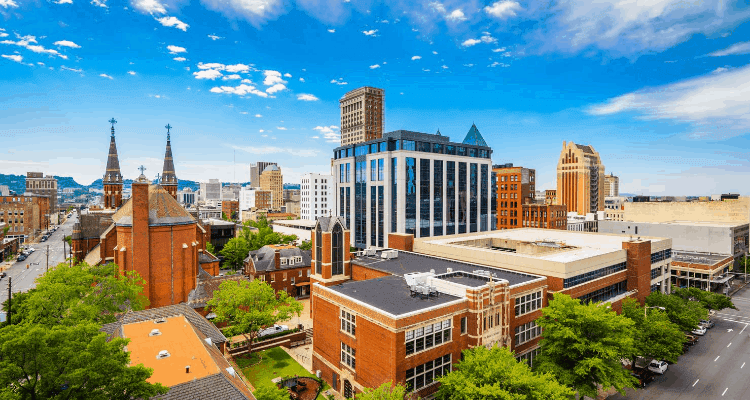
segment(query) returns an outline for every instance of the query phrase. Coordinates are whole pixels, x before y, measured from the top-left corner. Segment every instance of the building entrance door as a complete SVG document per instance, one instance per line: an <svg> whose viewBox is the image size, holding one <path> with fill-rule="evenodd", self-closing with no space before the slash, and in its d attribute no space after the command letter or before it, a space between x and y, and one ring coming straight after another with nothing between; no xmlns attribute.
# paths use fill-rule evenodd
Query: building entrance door
<svg viewBox="0 0 750 400"><path fill-rule="evenodd" d="M343 385L344 387L344 397L348 399L353 397L353 392L351 383L347 380L345 380Z"/></svg>

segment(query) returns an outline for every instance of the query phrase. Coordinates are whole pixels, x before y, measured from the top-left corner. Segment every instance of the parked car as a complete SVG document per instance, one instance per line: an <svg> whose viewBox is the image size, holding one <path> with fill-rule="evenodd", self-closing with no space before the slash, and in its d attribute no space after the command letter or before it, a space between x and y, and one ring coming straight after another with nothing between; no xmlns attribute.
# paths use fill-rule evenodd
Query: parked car
<svg viewBox="0 0 750 400"><path fill-rule="evenodd" d="M18 256L17 260L18 262L25 261L27 257L26 255L22 254Z"/></svg>
<svg viewBox="0 0 750 400"><path fill-rule="evenodd" d="M705 335L707 329L699 325L699 326L695 328L690 332L695 335L701 336Z"/></svg>
<svg viewBox="0 0 750 400"><path fill-rule="evenodd" d="M36 249L32 247L28 249L29 254L34 253L32 252L36 251Z"/></svg>
<svg viewBox="0 0 750 400"><path fill-rule="evenodd" d="M7 276L6 272L2 271L1 273L0 271L0 279L5 278L3 277Z"/></svg>
<svg viewBox="0 0 750 400"><path fill-rule="evenodd" d="M691 346L698 342L698 338L695 336L686 334L687 341L686 344L690 346Z"/></svg>
<svg viewBox="0 0 750 400"><path fill-rule="evenodd" d="M274 326L261 330L258 337L262 337L282 332L289 330L289 327L286 325L274 325Z"/></svg>
<svg viewBox="0 0 750 400"><path fill-rule="evenodd" d="M652 360L648 367L648 370L661 375L665 373L668 367L668 365L665 361Z"/></svg>
<svg viewBox="0 0 750 400"><path fill-rule="evenodd" d="M707 329L713 328L715 325L714 321L710 320L701 320L700 323L700 325Z"/></svg>
<svg viewBox="0 0 750 400"><path fill-rule="evenodd" d="M635 368L631 371L631 375L636 378L639 382L639 386L642 388L655 379L655 373L651 371L647 368Z"/></svg>

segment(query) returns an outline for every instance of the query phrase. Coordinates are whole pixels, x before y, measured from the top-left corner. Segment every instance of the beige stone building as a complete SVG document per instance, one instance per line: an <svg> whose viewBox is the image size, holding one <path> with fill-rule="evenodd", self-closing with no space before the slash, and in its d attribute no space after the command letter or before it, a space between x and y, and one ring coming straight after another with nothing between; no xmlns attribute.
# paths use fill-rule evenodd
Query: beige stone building
<svg viewBox="0 0 750 400"><path fill-rule="evenodd" d="M650 222L664 222L679 221L702 222L750 222L750 197L741 197L736 200L687 202L628 202L623 204L624 208L623 220L627 221Z"/></svg>
<svg viewBox="0 0 750 400"><path fill-rule="evenodd" d="M26 187L25 192L48 197L49 199L49 212L53 213L57 212L58 188L57 180L51 175L44 176L43 172L28 172L26 179Z"/></svg>
<svg viewBox="0 0 750 400"><path fill-rule="evenodd" d="M589 145L581 145L571 142L564 141L557 168L557 204L566 205L568 212L576 212L581 215L604 210L604 180L605 168L597 152Z"/></svg>
<svg viewBox="0 0 750 400"><path fill-rule="evenodd" d="M604 187L605 197L619 197L619 177L609 174L611 175L605 175L604 180Z"/></svg>
<svg viewBox="0 0 750 400"><path fill-rule="evenodd" d="M385 127L384 122L385 91L382 89L366 86L348 92L340 101L341 119L341 146L364 142L382 137Z"/></svg>
<svg viewBox="0 0 750 400"><path fill-rule="evenodd" d="M283 177L280 168L274 164L266 167L260 176L260 184L261 190L271 191L271 208L274 210L280 210L283 205Z"/></svg>

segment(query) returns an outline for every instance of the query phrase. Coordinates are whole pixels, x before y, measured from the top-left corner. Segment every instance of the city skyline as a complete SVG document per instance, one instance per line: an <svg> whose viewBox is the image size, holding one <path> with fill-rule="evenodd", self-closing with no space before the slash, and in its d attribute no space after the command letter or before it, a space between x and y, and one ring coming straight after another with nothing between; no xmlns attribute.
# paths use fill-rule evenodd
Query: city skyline
<svg viewBox="0 0 750 400"><path fill-rule="evenodd" d="M553 15L546 15L543 6L510 1L387 5L363 2L282 2L203 1L192 4L151 0L82 2L69 0L37 4L0 0L0 62L5 73L0 83L0 135L3 145L0 168L3 172L23 175L30 170L74 178L85 185L103 175L109 138L108 118L115 117L118 150L125 178L135 179L140 164L154 175L161 170L167 122L171 125L176 176L190 180L247 181L249 164L261 160L278 161L288 182L298 183L305 172L330 174L330 158L339 141L340 116L338 101L347 91L367 85L385 89L385 130L439 131L459 142L474 122L493 151L492 161L537 169L537 190L555 189L556 164L563 140L592 145L600 152L606 173L620 176L620 192L651 195L705 195L724 192L750 193L736 184L750 177L750 146L746 114L750 106L750 77L749 8L738 3L708 2L688 9L670 1L651 6L620 4L587 5L583 2L557 5ZM601 19L582 19L595 13Z"/></svg>

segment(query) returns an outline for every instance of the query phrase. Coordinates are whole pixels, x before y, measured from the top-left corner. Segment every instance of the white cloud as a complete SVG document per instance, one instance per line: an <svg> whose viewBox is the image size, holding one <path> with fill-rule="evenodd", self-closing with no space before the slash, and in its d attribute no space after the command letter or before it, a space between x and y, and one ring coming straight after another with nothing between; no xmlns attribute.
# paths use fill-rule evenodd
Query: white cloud
<svg viewBox="0 0 750 400"><path fill-rule="evenodd" d="M633 112L641 114L641 119L654 120L668 120L690 124L694 127L693 136L720 139L750 133L750 66L746 66L716 74L710 74L659 87L645 89L625 94L611 99L604 103L590 107L587 112L594 115L610 115L625 112Z"/></svg>
<svg viewBox="0 0 750 400"><path fill-rule="evenodd" d="M210 38L214 41L219 40L224 38L219 36L218 36L214 34L210 34L206 36Z"/></svg>
<svg viewBox="0 0 750 400"><path fill-rule="evenodd" d="M266 131L263 129L261 129L260 128L259 133L262 133ZM268 135L263 135L265 137Z"/></svg>
<svg viewBox="0 0 750 400"><path fill-rule="evenodd" d="M4 32L0 32L0 38L9 36L10 35Z"/></svg>
<svg viewBox="0 0 750 400"><path fill-rule="evenodd" d="M58 4L73 4L72 0L60 0L54 3Z"/></svg>
<svg viewBox="0 0 750 400"><path fill-rule="evenodd" d="M486 35L481 36L480 40L485 43L494 43L498 40L487 33L484 34Z"/></svg>
<svg viewBox="0 0 750 400"><path fill-rule="evenodd" d="M197 66L198 66L199 69L208 69L223 70L227 67L223 64L217 63L205 63L199 62Z"/></svg>
<svg viewBox="0 0 750 400"><path fill-rule="evenodd" d="M489 67L499 67L497 66L504 67L508 67L511 65L503 63L496 61L489 65Z"/></svg>
<svg viewBox="0 0 750 400"><path fill-rule="evenodd" d="M319 132L327 142L332 143L340 143L341 138L340 137L340 132L338 126L330 125L332 126L317 126L312 129Z"/></svg>
<svg viewBox="0 0 750 400"><path fill-rule="evenodd" d="M461 9L457 9L453 11L450 14L446 15L446 19L452 21L464 21L467 19L465 15Z"/></svg>
<svg viewBox="0 0 750 400"><path fill-rule="evenodd" d="M236 74L232 74L230 75L229 75L222 77L222 80L235 80L242 79L242 77L240 75ZM202 71L200 72L204 72L206 71Z"/></svg>
<svg viewBox="0 0 750 400"><path fill-rule="evenodd" d="M73 48L78 48L82 47L72 41L62 40L64 41L60 41L54 42L54 45L59 46L61 46Z"/></svg>
<svg viewBox="0 0 750 400"><path fill-rule="evenodd" d="M277 130L287 130L287 128L285 127L276 127Z"/></svg>
<svg viewBox="0 0 750 400"><path fill-rule="evenodd" d="M134 0L130 3L133 7L143 12L153 14L165 14L166 12L164 5L155 0Z"/></svg>
<svg viewBox="0 0 750 400"><path fill-rule="evenodd" d="M102 77L107 78L111 80L113 80L113 77L109 75L103 73L98 76Z"/></svg>
<svg viewBox="0 0 750 400"><path fill-rule="evenodd" d="M65 66L61 66L60 68L61 70L65 70L74 72L78 72L78 73L82 72L82 69L78 69L70 68Z"/></svg>
<svg viewBox="0 0 750 400"><path fill-rule="evenodd" d="M186 53L187 51L185 48L177 46L172 45L168 45L167 48L170 52L170 54Z"/></svg>
<svg viewBox="0 0 750 400"><path fill-rule="evenodd" d="M272 70L264 70L263 73L265 77L263 83L264 85L268 86L272 86L278 84L283 84L288 83L282 79L282 76L280 72Z"/></svg>
<svg viewBox="0 0 750 400"><path fill-rule="evenodd" d="M421 56L413 56L412 55L411 60L418 60L422 58Z"/></svg>
<svg viewBox="0 0 750 400"><path fill-rule="evenodd" d="M19 5L12 0L0 0L0 6L1 6L7 9L12 7L15 8L19 7L17 6Z"/></svg>
<svg viewBox="0 0 750 400"><path fill-rule="evenodd" d="M311 94L299 94L297 97L298 100L305 101L315 101L319 100L317 97Z"/></svg>
<svg viewBox="0 0 750 400"><path fill-rule="evenodd" d="M21 63L23 59L24 58L20 55L4 55L3 53L2 57L13 61Z"/></svg>
<svg viewBox="0 0 750 400"><path fill-rule="evenodd" d="M179 62L183 62L186 61L186 58L184 57L176 57L172 59Z"/></svg>
<svg viewBox="0 0 750 400"><path fill-rule="evenodd" d="M442 65L441 68L443 69L447 69L450 68L446 65Z"/></svg>
<svg viewBox="0 0 750 400"><path fill-rule="evenodd" d="M239 146L233 145L232 148L252 154L257 154L259 155L276 153L283 154L284 153L299 157L316 157L320 151L311 149L301 149L286 147L262 146L258 147L250 146Z"/></svg>
<svg viewBox="0 0 750 400"><path fill-rule="evenodd" d="M468 67L472 67L475 65L473 64L463 64L463 66Z"/></svg>
<svg viewBox="0 0 750 400"><path fill-rule="evenodd" d="M371 30L363 31L362 32L364 35L373 37L377 36L377 34L378 30L376 28L375 30Z"/></svg>
<svg viewBox="0 0 750 400"><path fill-rule="evenodd" d="M242 78L241 83L249 84L253 84L253 82L249 79L243 79Z"/></svg>
<svg viewBox="0 0 750 400"><path fill-rule="evenodd" d="M333 79L330 82L330 83L340 85L347 85L348 83L344 81L343 82L343 78L339 78L339 80Z"/></svg>
<svg viewBox="0 0 750 400"><path fill-rule="evenodd" d="M516 16L518 11L522 11L522 8L518 2L505 0L496 2L489 6L484 7L484 11L488 14L494 17L503 19Z"/></svg>
<svg viewBox="0 0 750 400"><path fill-rule="evenodd" d="M305 82L305 79L300 77L299 80L301 82Z"/></svg>
<svg viewBox="0 0 750 400"><path fill-rule="evenodd" d="M283 76L287 78L292 78L292 75L289 73L285 73Z"/></svg>
<svg viewBox="0 0 750 400"><path fill-rule="evenodd" d="M210 70L201 70L193 73L196 79L205 79L214 80L218 78L222 77L222 75L220 71L214 70L208 69Z"/></svg>
<svg viewBox="0 0 750 400"><path fill-rule="evenodd" d="M425 72L430 72L430 69L424 69L423 67L422 71Z"/></svg>
<svg viewBox="0 0 750 400"><path fill-rule="evenodd" d="M28 36L23 36L16 34L18 41L6 40L0 41L1 44L16 45L25 48L33 52L41 54L45 54L54 55L64 59L68 59L67 56L60 53L56 50L51 49L47 49L40 45L31 43L38 43L35 36L27 35Z"/></svg>
<svg viewBox="0 0 750 400"><path fill-rule="evenodd" d="M269 19L276 17L285 11L284 4L281 0L201 0L201 3L207 8L215 11L219 11L231 19L235 19L238 17L243 17L257 26L259 24Z"/></svg>
<svg viewBox="0 0 750 400"><path fill-rule="evenodd" d="M108 8L107 4L106 3L107 0L92 0L91 3L93 5L104 8Z"/></svg>
<svg viewBox="0 0 750 400"><path fill-rule="evenodd" d="M335 33L335 29L328 29L327 31L330 33Z"/></svg>
<svg viewBox="0 0 750 400"><path fill-rule="evenodd" d="M507 48L504 47L500 48L492 49L492 52L503 52L507 50L505 49Z"/></svg>
<svg viewBox="0 0 750 400"><path fill-rule="evenodd" d="M431 8L439 13L443 14L447 12L447 11L443 4L442 4L438 2L432 2L428 4Z"/></svg>
<svg viewBox="0 0 750 400"><path fill-rule="evenodd" d="M181 30L186 32L189 25L181 21L175 17L171 16L172 17L165 17L159 18L156 20L166 27L174 27Z"/></svg>
<svg viewBox="0 0 750 400"><path fill-rule="evenodd" d="M432 54L436 55L439 53L436 51L432 51Z"/></svg>
<svg viewBox="0 0 750 400"><path fill-rule="evenodd" d="M713 52L709 54L709 56L716 57L731 55L739 55L750 54L750 42L740 42L733 45L725 49Z"/></svg>
<svg viewBox="0 0 750 400"><path fill-rule="evenodd" d="M260 97L268 97L268 94L262 91L258 90L255 86L243 84L239 84L241 85L234 87L228 86L214 87L209 91L213 93L218 93L235 94L240 96L244 96L248 94L252 94L256 95Z"/></svg>
<svg viewBox="0 0 750 400"><path fill-rule="evenodd" d="M260 114L256 114L255 116L256 118L260 118L263 116Z"/></svg>
<svg viewBox="0 0 750 400"><path fill-rule="evenodd" d="M474 39L468 39L463 42L462 41L462 46L467 47L473 46L481 42L480 40Z"/></svg>
<svg viewBox="0 0 750 400"><path fill-rule="evenodd" d="M375 65L372 65L368 68L372 69L375 69L380 68L380 65L378 64L373 64Z"/></svg>
<svg viewBox="0 0 750 400"><path fill-rule="evenodd" d="M285 85L280 83L269 87L266 90L267 93L272 94L277 92L282 91L287 89Z"/></svg>
<svg viewBox="0 0 750 400"><path fill-rule="evenodd" d="M224 68L227 72L234 73L245 73L249 72L250 68L250 66L243 64L236 64L232 65L228 65Z"/></svg>
<svg viewBox="0 0 750 400"><path fill-rule="evenodd" d="M127 73L130 75L136 75L136 72L134 71L128 71Z"/></svg>

